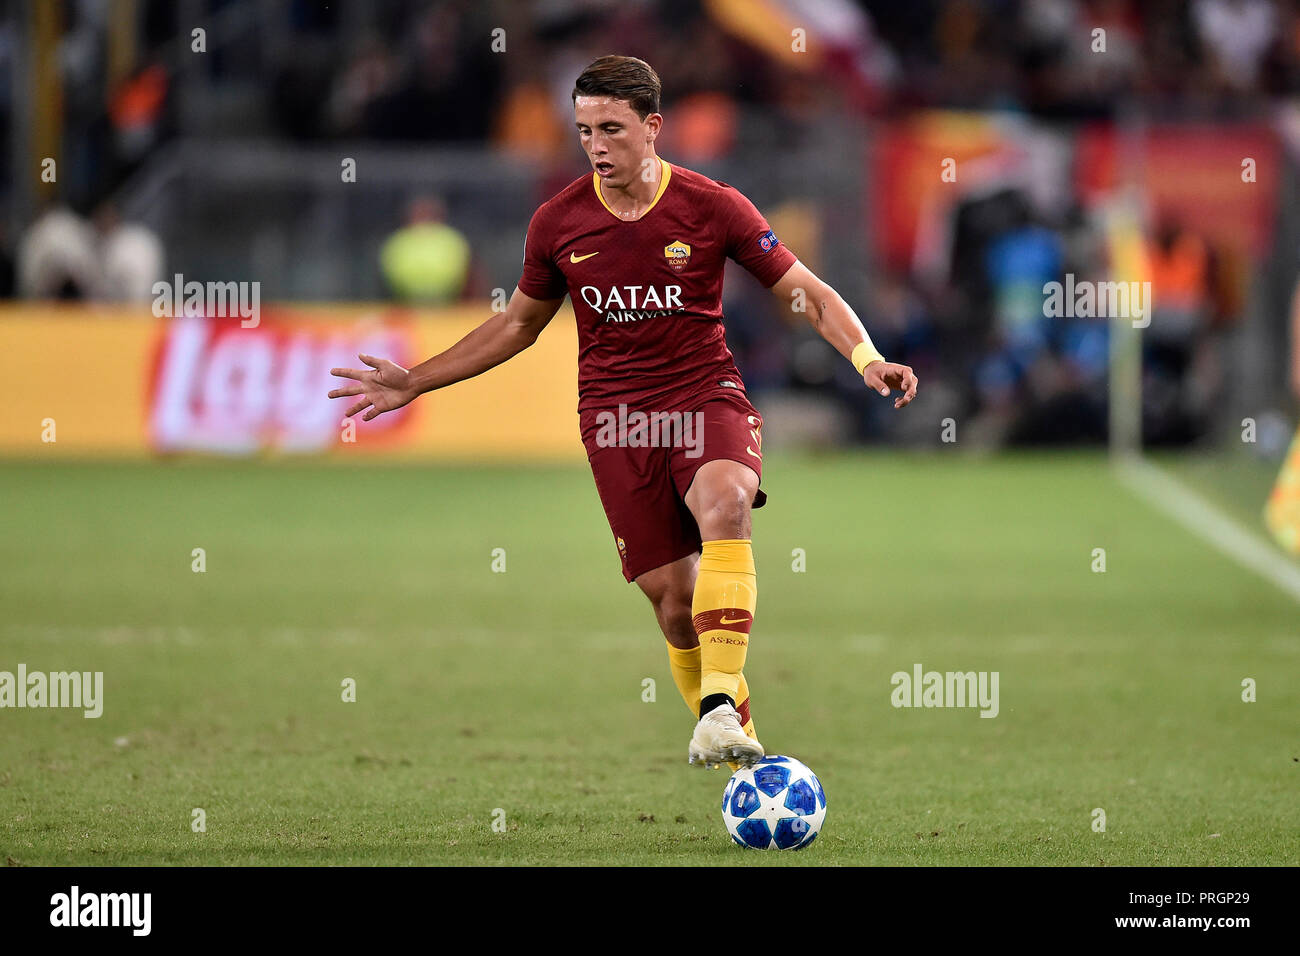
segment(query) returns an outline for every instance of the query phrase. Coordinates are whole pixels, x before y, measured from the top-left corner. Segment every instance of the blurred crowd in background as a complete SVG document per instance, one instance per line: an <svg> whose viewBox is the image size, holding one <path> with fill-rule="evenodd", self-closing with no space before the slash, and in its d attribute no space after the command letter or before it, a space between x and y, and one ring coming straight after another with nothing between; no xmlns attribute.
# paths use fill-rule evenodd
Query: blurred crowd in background
<svg viewBox="0 0 1300 956"><path fill-rule="evenodd" d="M0 109L7 141L0 155L0 296L148 303L152 282L182 268L190 275L263 281L265 297L375 298L434 304L481 299L515 283L524 228L534 208L587 167L572 131L572 80L593 57L614 51L645 57L664 79L662 156L737 185L754 198L785 242L847 296L887 357L914 365L935 401L987 445L1104 440L1107 426L1108 323L1044 316L1041 287L1067 273L1103 281L1114 269L1102 198L1122 191L1124 149L1145 149L1150 129L1184 124L1194 139L1165 141L1164 168L1177 170L1180 153L1211 168L1214 144L1248 125L1255 142L1276 148L1250 207L1194 177L1180 184L1185 202L1140 196L1144 274L1153 284L1154 313L1144 341L1144 422L1151 443L1193 443L1213 431L1251 308L1267 313L1251 331L1259 372L1282 381L1267 352L1282 350L1283 317L1273 315L1294 280L1292 213L1296 93L1300 92L1300 3L1283 0L858 0L406 0L264 3L249 0L60 0L28 8L13 3L0 27ZM856 375L795 317L738 275L727 282L728 339L754 393L835 395L850 435L935 441L865 401ZM377 182L363 161L364 209L321 186L298 208L257 199L273 182L217 183L200 169L169 179L161 173L169 145L190 143L217 165L236 143L270 144L289 166L363 146L368 155L411 156L428 171ZM253 241L240 224L261 215L306 223L267 226L268 241ZM1239 185L1241 148L1226 150L1225 181ZM57 181L41 182L41 158L58 153ZM154 202L171 181L191 191L168 205ZM301 266L313 251L352 270ZM941 179L941 161L959 156L955 184ZM495 176L506 210L486 207Z"/></svg>

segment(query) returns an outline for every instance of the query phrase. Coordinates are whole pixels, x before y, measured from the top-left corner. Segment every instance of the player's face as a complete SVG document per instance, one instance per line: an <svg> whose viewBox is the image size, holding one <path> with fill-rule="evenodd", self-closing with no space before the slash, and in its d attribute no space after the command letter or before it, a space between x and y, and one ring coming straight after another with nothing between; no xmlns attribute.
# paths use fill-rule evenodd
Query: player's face
<svg viewBox="0 0 1300 956"><path fill-rule="evenodd" d="M662 122L661 114L651 113L643 121L626 101L605 97L579 95L575 101L575 120L582 146L597 174L612 187L625 188L643 173L645 159L653 154L653 146Z"/></svg>

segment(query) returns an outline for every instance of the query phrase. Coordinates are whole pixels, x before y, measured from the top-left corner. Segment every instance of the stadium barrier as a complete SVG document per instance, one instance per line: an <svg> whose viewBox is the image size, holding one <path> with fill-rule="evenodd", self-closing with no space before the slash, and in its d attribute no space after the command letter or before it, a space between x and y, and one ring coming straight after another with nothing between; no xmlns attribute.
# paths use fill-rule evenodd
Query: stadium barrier
<svg viewBox="0 0 1300 956"><path fill-rule="evenodd" d="M383 356L408 366L448 347L490 315L490 305L484 303L437 309L412 309L381 305L263 305L256 323L202 317L158 318L143 306L8 305L0 307L0 347L8 360L9 406L0 418L0 457L110 458L186 454L261 456L319 455L343 461L360 457L466 460L583 460L576 410L576 336L571 308L566 304L534 346L503 366L369 422L343 420L346 401L325 398L338 381L328 373L332 366L358 366L357 352Z"/></svg>

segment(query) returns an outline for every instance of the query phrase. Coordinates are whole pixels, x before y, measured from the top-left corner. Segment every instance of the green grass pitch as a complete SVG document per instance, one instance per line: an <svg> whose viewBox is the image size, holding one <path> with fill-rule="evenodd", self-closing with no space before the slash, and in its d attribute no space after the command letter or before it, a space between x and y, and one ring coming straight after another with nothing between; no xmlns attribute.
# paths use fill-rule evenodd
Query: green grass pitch
<svg viewBox="0 0 1300 956"><path fill-rule="evenodd" d="M0 856L12 864L735 864L757 865L1300 864L1300 644L1297 605L1122 490L1096 455L977 459L896 455L770 456L764 472L771 503L754 517L760 594L748 673L757 729L769 751L797 755L821 775L830 805L822 837L804 853L752 852L731 844L718 805L727 775L686 766L691 721L673 686L648 602L622 576L589 473L584 467L331 466L312 463L3 464L0 475L0 669L104 671L105 707L99 720L71 710L0 710ZM919 663L927 669L1000 672L1000 715L983 720L974 709L894 709L889 676ZM1106 573L1092 572L1093 548L1106 549ZM1258 701L1241 701L1246 677L1258 681ZM356 680L356 702L342 701L343 679ZM192 571L192 549L205 549L206 571ZM643 702L643 679L657 681L657 700ZM193 809L205 810L206 832L192 832ZM1094 808L1106 811L1106 832L1093 831ZM505 573L492 571L495 548L505 549ZM793 550L804 549L806 571L792 571Z"/></svg>

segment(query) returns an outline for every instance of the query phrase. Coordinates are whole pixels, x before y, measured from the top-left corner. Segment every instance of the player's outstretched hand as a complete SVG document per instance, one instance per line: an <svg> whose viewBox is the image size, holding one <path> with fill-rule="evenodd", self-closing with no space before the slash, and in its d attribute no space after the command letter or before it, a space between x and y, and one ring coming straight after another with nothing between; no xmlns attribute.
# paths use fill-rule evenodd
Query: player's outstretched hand
<svg viewBox="0 0 1300 956"><path fill-rule="evenodd" d="M370 421L379 415L406 405L419 394L410 387L410 372L392 361L359 353L359 359L371 368L364 369L332 368L331 375L354 380L352 384L344 385L329 392L327 397L334 398L359 395L360 399L351 405L345 413L345 417L351 417L364 409L369 409L362 417L362 421Z"/></svg>
<svg viewBox="0 0 1300 956"><path fill-rule="evenodd" d="M867 365L863 372L864 382L880 395L889 396L891 388L903 391L903 395L895 399L894 404L895 409L904 407L916 397L918 381L911 367L895 363L875 361Z"/></svg>

